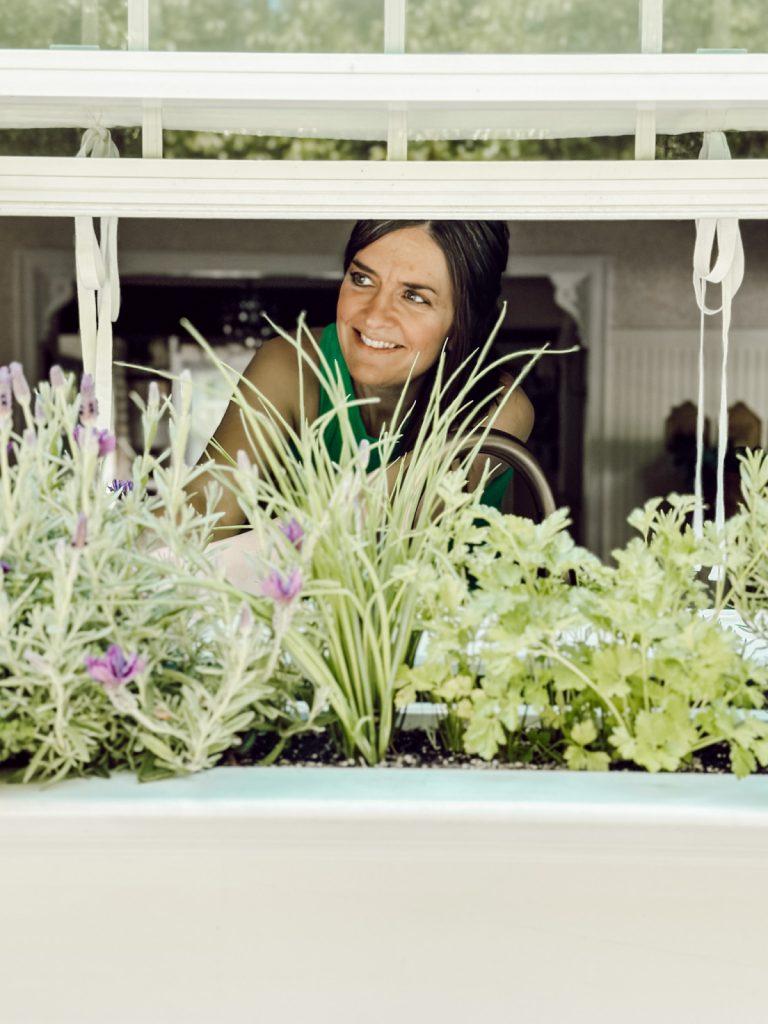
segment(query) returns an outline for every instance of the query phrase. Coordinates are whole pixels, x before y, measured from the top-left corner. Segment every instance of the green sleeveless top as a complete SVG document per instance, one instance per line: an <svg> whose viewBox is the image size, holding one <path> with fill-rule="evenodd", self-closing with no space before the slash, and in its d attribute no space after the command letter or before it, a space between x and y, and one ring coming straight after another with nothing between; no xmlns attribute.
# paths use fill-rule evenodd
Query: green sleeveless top
<svg viewBox="0 0 768 1024"><path fill-rule="evenodd" d="M332 372L334 365L338 367L348 398L352 399L356 398L349 371L340 346L335 321L324 328L320 342L320 347ZM513 470L508 469L492 481L482 493L482 503L500 510L506 490L512 478ZM338 417L333 417L324 431L324 440L331 459L337 463L340 458L342 449L341 430ZM364 439L374 442L379 439L368 434L364 425L359 405L348 408L349 421L358 443ZM320 386L318 416L331 411L330 396L325 388ZM369 467L374 470L380 466L378 449L371 449Z"/></svg>

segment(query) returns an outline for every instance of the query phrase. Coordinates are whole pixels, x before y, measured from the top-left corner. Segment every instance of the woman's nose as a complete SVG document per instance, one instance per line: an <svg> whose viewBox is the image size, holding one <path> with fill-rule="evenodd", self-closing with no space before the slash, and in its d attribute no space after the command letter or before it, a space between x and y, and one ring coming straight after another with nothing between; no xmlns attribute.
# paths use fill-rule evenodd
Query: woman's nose
<svg viewBox="0 0 768 1024"><path fill-rule="evenodd" d="M378 293L369 297L365 309L365 316L367 325L372 328L390 323L392 318L392 301L390 297L380 290Z"/></svg>

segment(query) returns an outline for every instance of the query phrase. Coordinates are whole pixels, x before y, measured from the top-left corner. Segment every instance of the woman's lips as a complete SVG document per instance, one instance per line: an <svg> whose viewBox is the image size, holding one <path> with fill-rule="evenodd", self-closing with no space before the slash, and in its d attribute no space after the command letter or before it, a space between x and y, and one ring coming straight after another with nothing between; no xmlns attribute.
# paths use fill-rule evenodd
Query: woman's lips
<svg viewBox="0 0 768 1024"><path fill-rule="evenodd" d="M367 345L362 341L361 332L353 328L353 334L358 345L363 349L368 352L380 354L392 353L400 350L404 347L398 344L393 348L375 348Z"/></svg>

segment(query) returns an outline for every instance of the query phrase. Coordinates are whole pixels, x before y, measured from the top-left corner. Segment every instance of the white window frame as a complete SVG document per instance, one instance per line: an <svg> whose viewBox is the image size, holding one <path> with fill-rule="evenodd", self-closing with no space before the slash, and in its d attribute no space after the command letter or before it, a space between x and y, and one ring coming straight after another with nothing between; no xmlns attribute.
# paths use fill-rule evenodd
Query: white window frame
<svg viewBox="0 0 768 1024"><path fill-rule="evenodd" d="M385 0L384 54L219 54L149 52L147 0L129 0L129 51L0 51L0 127L141 125L144 160L0 157L0 215L223 219L332 219L433 217L443 219L571 220L692 219L704 217L768 218L768 161L653 161L657 134L690 130L768 130L768 54L662 54L663 0L639 0L641 53L556 55L405 54L405 0ZM254 161L162 160L162 128L252 132L386 140L387 161ZM582 136L577 117L595 110L606 135L635 132L635 161L476 161L420 163L407 161L408 137L466 138L509 138ZM606 315L605 267L598 257L589 277L593 300L590 330L602 336ZM602 515L588 517L591 544L599 547L606 527L605 487L596 492ZM602 477L599 465L585 460L585 473ZM601 357L596 369L602 387L605 364ZM484 126L472 135L472 123Z"/></svg>

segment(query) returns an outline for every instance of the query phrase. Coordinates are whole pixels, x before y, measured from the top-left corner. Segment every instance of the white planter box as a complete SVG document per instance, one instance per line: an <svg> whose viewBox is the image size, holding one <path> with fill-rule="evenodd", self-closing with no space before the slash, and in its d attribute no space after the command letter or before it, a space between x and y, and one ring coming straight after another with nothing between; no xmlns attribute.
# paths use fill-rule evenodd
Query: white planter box
<svg viewBox="0 0 768 1024"><path fill-rule="evenodd" d="M767 1019L765 990L768 838L768 779L714 776L408 769L221 768L193 778L141 785L126 775L40 787L0 789L2 1023L279 1021L288 1024L335 1022L579 1022L755 1022Z"/></svg>

